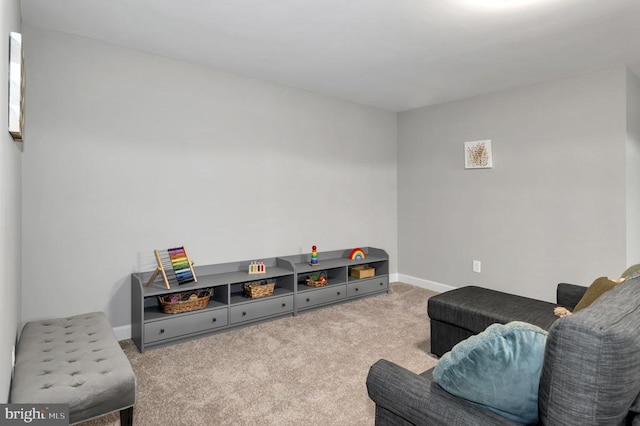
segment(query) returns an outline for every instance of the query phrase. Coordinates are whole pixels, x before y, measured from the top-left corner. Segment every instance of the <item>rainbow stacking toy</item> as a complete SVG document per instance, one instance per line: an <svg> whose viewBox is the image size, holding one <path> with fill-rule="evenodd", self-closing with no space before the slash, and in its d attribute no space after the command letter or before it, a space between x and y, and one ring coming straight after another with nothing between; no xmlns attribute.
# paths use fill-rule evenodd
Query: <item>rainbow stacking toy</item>
<svg viewBox="0 0 640 426"><path fill-rule="evenodd" d="M317 248L314 244L312 247L310 265L315 266L319 264L318 258L317 255Z"/></svg>

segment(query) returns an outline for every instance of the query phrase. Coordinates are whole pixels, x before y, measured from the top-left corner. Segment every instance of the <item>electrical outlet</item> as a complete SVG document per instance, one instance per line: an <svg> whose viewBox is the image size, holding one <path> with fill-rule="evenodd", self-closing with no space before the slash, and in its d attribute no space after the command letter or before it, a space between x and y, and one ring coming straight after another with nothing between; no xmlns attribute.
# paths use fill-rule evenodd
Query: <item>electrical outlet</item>
<svg viewBox="0 0 640 426"><path fill-rule="evenodd" d="M480 273L481 273L481 261L475 260L473 260L473 264L472 268L473 272Z"/></svg>

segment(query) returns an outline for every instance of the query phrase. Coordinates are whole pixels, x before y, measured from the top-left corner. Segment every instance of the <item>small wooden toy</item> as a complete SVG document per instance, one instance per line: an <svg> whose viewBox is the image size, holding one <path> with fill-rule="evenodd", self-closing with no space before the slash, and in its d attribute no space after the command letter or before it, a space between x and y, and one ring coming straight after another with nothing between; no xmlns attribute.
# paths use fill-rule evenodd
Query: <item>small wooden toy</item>
<svg viewBox="0 0 640 426"><path fill-rule="evenodd" d="M185 284L191 282L198 282L192 266L193 264L188 255L185 246L173 248L161 251L154 250L154 252L158 266L150 278L146 285L147 286L151 285L160 273L167 289L171 288L169 281L169 275L174 275L179 285Z"/></svg>
<svg viewBox="0 0 640 426"><path fill-rule="evenodd" d="M316 245L313 245L312 248L311 256L310 265L315 266L319 264L318 258L317 255L317 249Z"/></svg>
<svg viewBox="0 0 640 426"><path fill-rule="evenodd" d="M350 252L349 259L354 260L358 260L365 259L366 257L366 253L360 248L355 248Z"/></svg>
<svg viewBox="0 0 640 426"><path fill-rule="evenodd" d="M252 261L249 266L248 270L248 274L259 274L266 273L266 266L263 261Z"/></svg>

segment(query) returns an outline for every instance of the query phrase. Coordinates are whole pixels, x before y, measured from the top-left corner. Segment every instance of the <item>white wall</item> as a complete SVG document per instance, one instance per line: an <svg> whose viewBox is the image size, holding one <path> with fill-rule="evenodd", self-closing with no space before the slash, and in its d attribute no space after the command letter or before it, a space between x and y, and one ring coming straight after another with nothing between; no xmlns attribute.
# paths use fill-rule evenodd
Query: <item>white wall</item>
<svg viewBox="0 0 640 426"><path fill-rule="evenodd" d="M3 307L0 312L0 403L7 403L12 369L12 355L17 335L20 317L21 246L21 145L15 143L7 130L8 104L8 85L6 80L0 86L0 115L3 128L0 133L0 298ZM0 2L0 33L3 37L0 46L0 76L8 76L9 40L9 31L21 32L20 4L18 0L7 0ZM28 133L25 128L24 138L28 142Z"/></svg>
<svg viewBox="0 0 640 426"><path fill-rule="evenodd" d="M309 252L315 243L321 251L360 246L376 246L388 250L392 260L391 270L396 273L397 217L397 125L395 113L289 89L103 43L25 26L26 60L30 72L28 93L29 145L24 154L23 183L24 285L23 320L62 316L97 310L105 311L115 327L130 324L130 272L151 269L152 250L186 244L193 260L199 265Z"/></svg>
<svg viewBox="0 0 640 426"><path fill-rule="evenodd" d="M399 271L406 276L433 283L456 287L473 284L551 301L555 300L555 285L561 281L588 285L599 275L618 276L626 267L626 206L625 173L626 69L608 71L400 113L398 121L399 135L398 176L399 190ZM494 165L492 169L464 170L463 142L484 139L493 140ZM482 274L472 273L473 259L482 261Z"/></svg>
<svg viewBox="0 0 640 426"><path fill-rule="evenodd" d="M640 79L630 71L627 71L627 134L626 157L627 207L627 263L629 266L640 263Z"/></svg>

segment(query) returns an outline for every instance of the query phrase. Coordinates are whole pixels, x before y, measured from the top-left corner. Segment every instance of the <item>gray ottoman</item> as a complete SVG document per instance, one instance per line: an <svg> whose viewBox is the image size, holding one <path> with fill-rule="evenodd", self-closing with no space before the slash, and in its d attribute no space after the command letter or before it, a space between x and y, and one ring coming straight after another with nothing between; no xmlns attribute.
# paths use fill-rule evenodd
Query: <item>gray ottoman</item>
<svg viewBox="0 0 640 426"><path fill-rule="evenodd" d="M432 297L428 301L428 315L430 319L431 335L431 353L440 356L449 351L457 343L483 331L490 325L494 323L501 323L505 324L512 321L523 321L540 327L546 330L559 318L554 313L555 306L563 306L571 310L578 302L586 290L586 287L563 283L557 285L557 304L474 286L468 286L445 292Z"/></svg>
<svg viewBox="0 0 640 426"><path fill-rule="evenodd" d="M14 377L11 387L10 403L58 403L69 404L70 423L76 423L120 410L121 424L132 424L132 411L136 401L136 379L128 359L122 350L113 333L110 323L101 311L62 319L46 320L27 323L24 327L17 347Z"/></svg>

